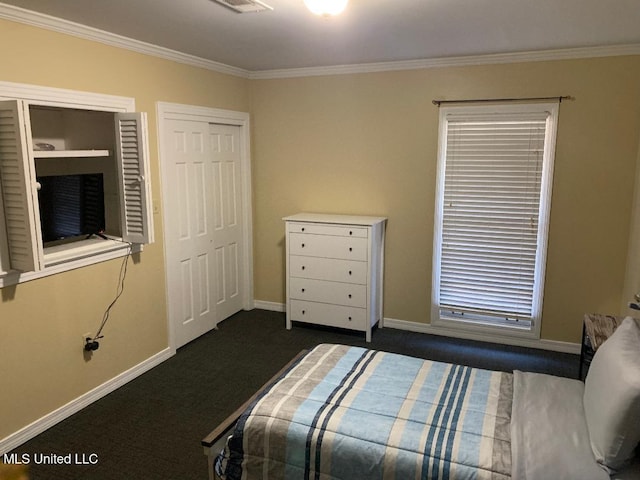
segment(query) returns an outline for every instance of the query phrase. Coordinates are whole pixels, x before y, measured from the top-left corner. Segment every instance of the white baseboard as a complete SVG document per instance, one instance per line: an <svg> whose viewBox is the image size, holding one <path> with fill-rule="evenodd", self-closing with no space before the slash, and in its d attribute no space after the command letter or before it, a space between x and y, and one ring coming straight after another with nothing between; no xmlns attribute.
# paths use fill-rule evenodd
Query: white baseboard
<svg viewBox="0 0 640 480"><path fill-rule="evenodd" d="M10 435L0 440L0 455L5 454L63 420L110 393L175 355L175 351L170 348L166 348L146 360L48 414ZM532 339L505 337L498 338L484 334L480 334L435 328L428 324L419 323L389 318L384 318L384 327L402 330L496 343L575 354L580 354L580 344L540 339ZM255 300L255 308L271 311L280 312L285 312L285 304L274 302Z"/></svg>
<svg viewBox="0 0 640 480"><path fill-rule="evenodd" d="M175 354L174 350L166 348L146 360L113 378L48 414L10 435L0 441L0 455L3 455L29 440L108 394L163 362Z"/></svg>
<svg viewBox="0 0 640 480"><path fill-rule="evenodd" d="M286 305L281 303L272 302L257 300L255 300L254 303L255 308L260 309L271 311L280 312L286 312Z"/></svg>
<svg viewBox="0 0 640 480"><path fill-rule="evenodd" d="M581 349L580 344L550 340L491 335L486 333L479 333L439 327L435 328L431 324L413 322L389 318L384 318L384 328L390 328L421 333L473 340L539 349L564 353L576 354L580 354ZM285 304L273 302L255 300L255 308L279 312L285 312L286 308Z"/></svg>
<svg viewBox="0 0 640 480"><path fill-rule="evenodd" d="M493 335L440 327L434 327L429 324L412 322L401 320L385 318L384 323L384 328L393 328L421 333L488 342L538 349L574 354L580 354L581 348L580 344L558 341Z"/></svg>

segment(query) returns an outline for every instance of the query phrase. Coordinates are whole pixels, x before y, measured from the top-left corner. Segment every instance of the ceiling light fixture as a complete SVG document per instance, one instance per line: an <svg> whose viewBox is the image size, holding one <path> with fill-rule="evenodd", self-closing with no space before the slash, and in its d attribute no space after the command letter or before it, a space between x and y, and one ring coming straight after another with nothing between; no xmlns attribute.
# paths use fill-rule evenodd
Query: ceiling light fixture
<svg viewBox="0 0 640 480"><path fill-rule="evenodd" d="M313 13L317 15L326 16L334 16L339 14L347 7L348 0L303 0L308 9Z"/></svg>

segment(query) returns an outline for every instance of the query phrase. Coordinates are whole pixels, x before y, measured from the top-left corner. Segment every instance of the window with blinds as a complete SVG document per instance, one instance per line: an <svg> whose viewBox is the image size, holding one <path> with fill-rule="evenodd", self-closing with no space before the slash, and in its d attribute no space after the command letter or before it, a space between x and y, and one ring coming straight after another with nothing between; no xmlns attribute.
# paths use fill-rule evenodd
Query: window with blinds
<svg viewBox="0 0 640 480"><path fill-rule="evenodd" d="M546 104L452 106L440 108L439 162L435 233L433 301L435 321L449 322L453 321L495 327L504 327L539 333L545 261L558 104Z"/></svg>

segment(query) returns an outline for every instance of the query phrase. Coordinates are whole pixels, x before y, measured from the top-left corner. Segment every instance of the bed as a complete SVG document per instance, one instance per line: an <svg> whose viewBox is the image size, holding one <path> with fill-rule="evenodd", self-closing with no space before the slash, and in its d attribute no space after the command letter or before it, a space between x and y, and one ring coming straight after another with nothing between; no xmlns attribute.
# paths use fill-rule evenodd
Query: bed
<svg viewBox="0 0 640 480"><path fill-rule="evenodd" d="M597 351L586 382L547 375L515 371L511 373L483 370L344 345L322 344L296 358L228 420L201 442L209 459L209 478L222 480L285 479L477 479L560 480L564 479L621 480L640 479L640 473L633 452L640 439L640 327L632 319L625 320L613 336Z"/></svg>

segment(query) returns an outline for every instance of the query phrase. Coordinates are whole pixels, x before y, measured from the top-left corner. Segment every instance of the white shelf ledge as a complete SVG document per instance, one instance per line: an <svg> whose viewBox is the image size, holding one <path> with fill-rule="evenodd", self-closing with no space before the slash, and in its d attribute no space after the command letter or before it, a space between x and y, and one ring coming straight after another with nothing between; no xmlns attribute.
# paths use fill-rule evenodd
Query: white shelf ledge
<svg viewBox="0 0 640 480"><path fill-rule="evenodd" d="M78 158L101 157L106 157L110 156L109 150L35 150L33 153L35 158Z"/></svg>

